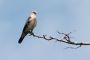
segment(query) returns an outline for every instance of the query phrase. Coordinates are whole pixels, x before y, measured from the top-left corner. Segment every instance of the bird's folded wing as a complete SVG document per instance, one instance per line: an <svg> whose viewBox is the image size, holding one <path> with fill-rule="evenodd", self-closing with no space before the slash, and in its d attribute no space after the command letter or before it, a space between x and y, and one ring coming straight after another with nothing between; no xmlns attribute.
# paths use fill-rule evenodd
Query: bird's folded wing
<svg viewBox="0 0 90 60"><path fill-rule="evenodd" d="M25 32L25 31L28 26L29 22L30 23L29 19L32 17L28 17L28 18L23 29L23 32Z"/></svg>

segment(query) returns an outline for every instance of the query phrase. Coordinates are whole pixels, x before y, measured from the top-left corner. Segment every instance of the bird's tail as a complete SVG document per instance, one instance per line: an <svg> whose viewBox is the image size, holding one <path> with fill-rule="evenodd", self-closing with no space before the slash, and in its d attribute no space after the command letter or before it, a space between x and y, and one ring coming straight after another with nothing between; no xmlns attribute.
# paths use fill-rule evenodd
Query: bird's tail
<svg viewBox="0 0 90 60"><path fill-rule="evenodd" d="M24 38L27 34L23 33L22 34L18 42L20 44L21 44Z"/></svg>

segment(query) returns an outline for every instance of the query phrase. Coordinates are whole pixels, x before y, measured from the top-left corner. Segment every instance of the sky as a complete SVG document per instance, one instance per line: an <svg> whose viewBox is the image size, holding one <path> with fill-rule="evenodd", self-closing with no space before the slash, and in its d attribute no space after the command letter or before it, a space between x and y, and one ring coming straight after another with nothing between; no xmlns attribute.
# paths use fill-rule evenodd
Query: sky
<svg viewBox="0 0 90 60"><path fill-rule="evenodd" d="M90 22L90 0L21 0L23 1L17 0L0 0L0 60L73 60L90 60L90 46L82 46L81 48L75 49L65 49L66 47L70 47L71 45L66 44L57 42L55 41L47 41L43 39L40 39L27 35L23 41L22 44L18 44L18 41L20 37L22 31L25 23L28 17L31 14L32 10L36 10L38 12L37 17L37 25L35 29L34 28L34 33L41 36L41 35L45 34L45 35L57 37L58 36L57 31L67 33L72 32L71 35L70 35L75 42L90 42ZM72 46L75 47L77 46Z"/></svg>

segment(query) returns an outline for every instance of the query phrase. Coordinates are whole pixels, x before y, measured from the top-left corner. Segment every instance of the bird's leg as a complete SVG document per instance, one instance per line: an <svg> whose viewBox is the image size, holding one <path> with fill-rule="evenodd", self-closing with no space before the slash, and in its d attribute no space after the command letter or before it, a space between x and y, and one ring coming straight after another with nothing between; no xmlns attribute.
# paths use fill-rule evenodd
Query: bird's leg
<svg viewBox="0 0 90 60"><path fill-rule="evenodd" d="M29 34L34 35L34 33L32 32Z"/></svg>
<svg viewBox="0 0 90 60"><path fill-rule="evenodd" d="M29 35L30 33L29 37L30 36L35 34L31 31L29 31Z"/></svg>

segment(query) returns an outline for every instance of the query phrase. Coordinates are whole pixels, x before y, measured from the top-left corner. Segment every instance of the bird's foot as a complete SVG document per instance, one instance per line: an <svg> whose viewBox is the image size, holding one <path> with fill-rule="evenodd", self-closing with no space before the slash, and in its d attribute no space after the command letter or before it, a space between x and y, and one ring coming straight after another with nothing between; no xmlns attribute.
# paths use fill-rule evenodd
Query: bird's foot
<svg viewBox="0 0 90 60"><path fill-rule="evenodd" d="M33 32L29 32L30 35L28 36L34 35L34 33Z"/></svg>

